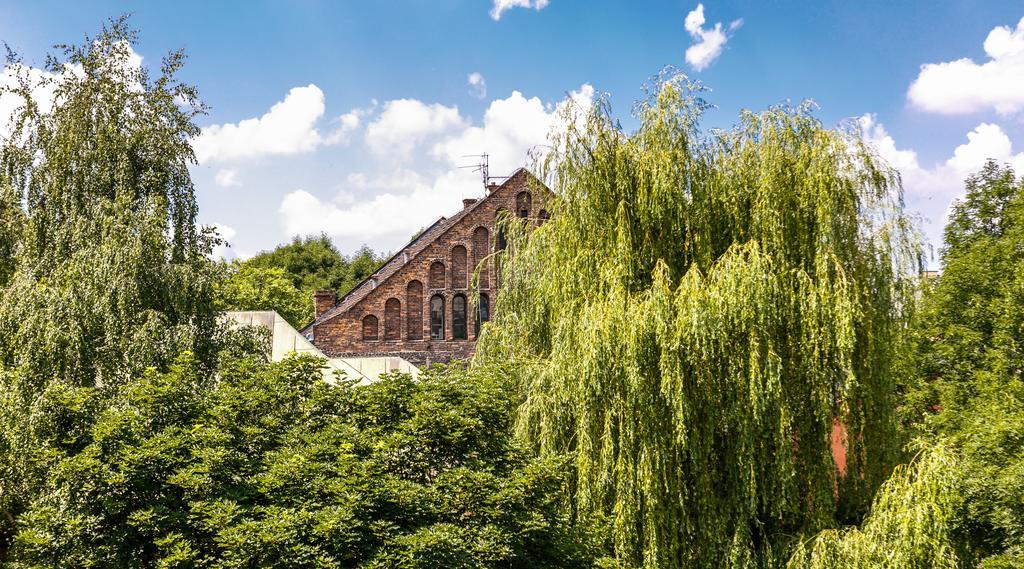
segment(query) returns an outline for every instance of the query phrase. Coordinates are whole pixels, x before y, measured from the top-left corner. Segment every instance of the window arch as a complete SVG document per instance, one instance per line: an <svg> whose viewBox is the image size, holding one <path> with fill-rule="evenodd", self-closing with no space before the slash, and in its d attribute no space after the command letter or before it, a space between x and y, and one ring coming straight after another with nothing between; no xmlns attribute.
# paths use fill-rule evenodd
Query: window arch
<svg viewBox="0 0 1024 569"><path fill-rule="evenodd" d="M384 321L384 340L399 340L401 335L401 304L399 299L391 297L385 302Z"/></svg>
<svg viewBox="0 0 1024 569"><path fill-rule="evenodd" d="M479 338L481 327L483 323L489 321L490 317L490 313L489 298L487 294L480 294L478 300L475 317L474 337Z"/></svg>
<svg viewBox="0 0 1024 569"><path fill-rule="evenodd" d="M436 261L431 264L429 271L429 288L434 289L443 289L445 286L445 265L440 261Z"/></svg>
<svg viewBox="0 0 1024 569"><path fill-rule="evenodd" d="M380 337L378 336L379 332L378 330L379 324L378 318L374 315L366 315L362 321L362 339L365 341L375 341Z"/></svg>
<svg viewBox="0 0 1024 569"><path fill-rule="evenodd" d="M432 297L430 301L430 328L432 340L444 340L445 301L442 295L438 294Z"/></svg>
<svg viewBox="0 0 1024 569"><path fill-rule="evenodd" d="M451 278L452 288L459 289L467 289L467 251L465 247L461 245L456 245L452 250L451 254L452 272Z"/></svg>
<svg viewBox="0 0 1024 569"><path fill-rule="evenodd" d="M452 307L453 335L453 339L462 340L467 339L467 301L464 295L459 294L453 298Z"/></svg>
<svg viewBox="0 0 1024 569"><path fill-rule="evenodd" d="M482 226L476 228L473 233L472 240L472 244L473 266L475 271L479 271L477 286L484 289L489 288L489 272L486 266L481 266L481 264L489 253L489 243L490 235L488 229Z"/></svg>
<svg viewBox="0 0 1024 569"><path fill-rule="evenodd" d="M516 213L519 218L529 218L532 210L532 197L530 193L526 191L521 191L516 198Z"/></svg>
<svg viewBox="0 0 1024 569"><path fill-rule="evenodd" d="M407 337L410 340L421 340L423 336L423 308L422 304L423 296L423 284L418 280L412 280L407 284L406 307L406 315Z"/></svg>

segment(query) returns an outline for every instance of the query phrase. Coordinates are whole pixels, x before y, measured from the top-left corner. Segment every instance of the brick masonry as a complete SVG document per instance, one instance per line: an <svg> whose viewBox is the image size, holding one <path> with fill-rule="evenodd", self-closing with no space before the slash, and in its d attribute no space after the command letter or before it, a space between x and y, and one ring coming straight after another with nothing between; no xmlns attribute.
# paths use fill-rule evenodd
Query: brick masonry
<svg viewBox="0 0 1024 569"><path fill-rule="evenodd" d="M496 244L495 221L502 208L535 224L548 217L543 203L549 192L526 169L520 169L502 184L488 186L486 195L478 201L464 200L464 209L449 218L440 220L395 255L365 281L336 302L331 291L319 291L316 298L317 319L302 331L321 351L332 357L400 356L417 365L471 358L475 350L476 336L474 297L470 290L473 271L485 255L493 251ZM493 311L497 294L494 262L487 262L487 267L480 266L479 291ZM434 297L442 298L444 308L443 339L431 339L431 304ZM465 339L457 338L455 305L465 303Z"/></svg>

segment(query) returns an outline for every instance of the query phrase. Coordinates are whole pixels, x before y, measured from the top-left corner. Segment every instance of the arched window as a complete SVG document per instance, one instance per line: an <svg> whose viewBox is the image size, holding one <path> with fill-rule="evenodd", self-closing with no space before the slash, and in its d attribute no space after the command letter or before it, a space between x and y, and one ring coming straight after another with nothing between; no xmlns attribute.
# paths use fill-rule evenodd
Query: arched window
<svg viewBox="0 0 1024 569"><path fill-rule="evenodd" d="M401 333L401 304L398 298L390 298L385 302L384 325L384 340L399 340Z"/></svg>
<svg viewBox="0 0 1024 569"><path fill-rule="evenodd" d="M532 208L532 198L530 192L523 191L518 194L516 198L516 212L518 217L523 218L529 218Z"/></svg>
<svg viewBox="0 0 1024 569"><path fill-rule="evenodd" d="M473 266L475 271L479 271L478 283L478 287L482 289L489 288L489 272L487 266L480 265L489 253L489 231L483 226L475 228L472 239Z"/></svg>
<svg viewBox="0 0 1024 569"><path fill-rule="evenodd" d="M443 297L439 294L433 296L430 301L430 318L431 340L443 340L444 336L445 302Z"/></svg>
<svg viewBox="0 0 1024 569"><path fill-rule="evenodd" d="M481 327L483 323L489 321L490 317L489 297L485 294L480 294L476 311L475 326L475 330L474 334L478 339Z"/></svg>
<svg viewBox="0 0 1024 569"><path fill-rule="evenodd" d="M443 289L445 286L445 267L443 263L439 261L436 261L431 264L429 272L429 288L434 289Z"/></svg>
<svg viewBox="0 0 1024 569"><path fill-rule="evenodd" d="M452 273L451 278L452 288L459 289L467 289L467 251L465 247L461 245L456 245L452 250Z"/></svg>
<svg viewBox="0 0 1024 569"><path fill-rule="evenodd" d="M423 286L421 282L417 280L412 280L407 284L406 313L407 338L410 340L421 340L423 337L423 328L422 324L423 316L422 304L423 294Z"/></svg>
<svg viewBox="0 0 1024 569"><path fill-rule="evenodd" d="M550 219L550 213L545 209L541 209L538 215L539 220L537 224L542 224Z"/></svg>
<svg viewBox="0 0 1024 569"><path fill-rule="evenodd" d="M362 321L362 339L365 341L374 341L378 340L378 327L379 323L377 317L373 315L366 315Z"/></svg>
<svg viewBox="0 0 1024 569"><path fill-rule="evenodd" d="M467 301L464 295L459 294L454 297L452 306L453 326L453 339L467 339Z"/></svg>

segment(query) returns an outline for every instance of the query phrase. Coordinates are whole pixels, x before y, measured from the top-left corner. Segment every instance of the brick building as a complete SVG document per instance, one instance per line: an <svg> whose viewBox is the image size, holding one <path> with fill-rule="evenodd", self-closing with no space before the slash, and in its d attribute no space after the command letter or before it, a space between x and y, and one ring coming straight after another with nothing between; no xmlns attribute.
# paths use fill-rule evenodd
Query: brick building
<svg viewBox="0 0 1024 569"><path fill-rule="evenodd" d="M536 225L548 217L543 204L549 191L526 169L519 169L502 184L489 184L482 199L466 199L462 210L448 218L439 219L383 264L378 270L340 299L331 291L317 291L315 299L317 318L301 332L318 348L329 357L399 356L417 365L472 357L481 325L489 319L497 294L498 276L492 259L485 260L495 249L505 247L505 240L494 224L503 210ZM480 271L478 283L479 306L474 306L476 296L470 293L472 276L479 264Z"/></svg>

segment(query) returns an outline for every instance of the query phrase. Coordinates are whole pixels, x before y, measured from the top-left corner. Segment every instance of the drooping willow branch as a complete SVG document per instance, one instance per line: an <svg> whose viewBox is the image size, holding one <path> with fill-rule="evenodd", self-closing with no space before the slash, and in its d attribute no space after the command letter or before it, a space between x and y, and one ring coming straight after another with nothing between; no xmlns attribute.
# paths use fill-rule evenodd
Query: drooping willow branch
<svg viewBox="0 0 1024 569"><path fill-rule="evenodd" d="M502 259L502 290L494 318L479 343L477 366L511 359L524 370L519 434L540 453L574 453L576 477L571 498L578 511L606 523L616 558L629 567L754 567L783 558L791 536L831 525L838 512L862 512L870 492L888 475L900 447L893 419L893 368L919 258L915 235L903 214L898 175L876 158L853 130L826 130L806 106L743 113L735 129L703 133L697 128L705 104L696 85L674 77L665 81L635 110L641 126L633 133L622 132L602 99L585 115L567 116L569 123L538 170L555 194L552 220L530 234L511 234L509 258ZM844 425L847 477L838 477L830 443L835 425Z"/></svg>

